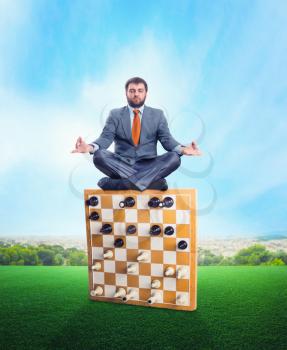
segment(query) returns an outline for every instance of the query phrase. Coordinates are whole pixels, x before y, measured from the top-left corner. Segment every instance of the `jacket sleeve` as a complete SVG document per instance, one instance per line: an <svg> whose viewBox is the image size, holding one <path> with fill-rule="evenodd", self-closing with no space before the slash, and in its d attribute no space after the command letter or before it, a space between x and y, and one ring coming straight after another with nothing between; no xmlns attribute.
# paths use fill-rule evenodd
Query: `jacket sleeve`
<svg viewBox="0 0 287 350"><path fill-rule="evenodd" d="M174 150L175 147L181 144L173 138L169 130L168 124L166 119L162 111L160 111L160 120L157 133L157 137L160 142L165 150L170 151Z"/></svg>
<svg viewBox="0 0 287 350"><path fill-rule="evenodd" d="M111 144L114 140L117 126L117 123L111 111L106 121L105 125L101 134L96 140L91 143L99 145L99 148L102 149L107 149Z"/></svg>

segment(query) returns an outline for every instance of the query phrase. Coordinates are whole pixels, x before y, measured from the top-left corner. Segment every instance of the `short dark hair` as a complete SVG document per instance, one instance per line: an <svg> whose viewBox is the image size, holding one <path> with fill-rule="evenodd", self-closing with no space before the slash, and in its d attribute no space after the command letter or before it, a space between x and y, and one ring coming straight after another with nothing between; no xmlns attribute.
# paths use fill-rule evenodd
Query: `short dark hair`
<svg viewBox="0 0 287 350"><path fill-rule="evenodd" d="M145 90L148 91L148 86L145 80L139 77L132 77L134 78L130 78L126 83L125 86L125 90L127 91L129 84L134 83L132 84L136 84L143 83L145 87Z"/></svg>

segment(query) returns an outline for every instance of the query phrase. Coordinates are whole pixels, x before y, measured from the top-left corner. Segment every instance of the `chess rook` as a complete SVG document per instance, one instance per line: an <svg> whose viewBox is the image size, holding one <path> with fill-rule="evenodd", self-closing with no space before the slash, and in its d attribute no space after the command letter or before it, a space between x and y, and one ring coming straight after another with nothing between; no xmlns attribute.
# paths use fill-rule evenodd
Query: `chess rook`
<svg viewBox="0 0 287 350"><path fill-rule="evenodd" d="M128 207L133 207L135 205L135 201L134 198L130 197L128 197L123 200L125 201L121 201L119 204L119 205L121 208Z"/></svg>
<svg viewBox="0 0 287 350"><path fill-rule="evenodd" d="M152 304L160 301L161 297L161 294L158 292L155 293L154 292L150 298L149 298L147 302L150 304Z"/></svg>
<svg viewBox="0 0 287 350"><path fill-rule="evenodd" d="M126 296L126 290L123 288L119 288L114 295L115 298L122 298Z"/></svg>
<svg viewBox="0 0 287 350"><path fill-rule="evenodd" d="M150 255L147 251L143 251L145 252L142 252L138 255L137 260L138 261L148 261L150 259Z"/></svg>
<svg viewBox="0 0 287 350"><path fill-rule="evenodd" d="M153 280L151 283L151 288L157 289L160 288L161 284L162 283L158 280Z"/></svg>
<svg viewBox="0 0 287 350"><path fill-rule="evenodd" d="M182 240L180 242L179 240L178 247L180 250L185 250L186 249L188 245L186 241Z"/></svg>
<svg viewBox="0 0 287 350"><path fill-rule="evenodd" d="M101 233L106 234L110 234L112 231L112 226L109 224L104 224L100 230Z"/></svg>
<svg viewBox="0 0 287 350"><path fill-rule="evenodd" d="M86 202L87 205L90 206L97 206L99 202L98 203L98 198L95 196L93 196L89 198Z"/></svg>
<svg viewBox="0 0 287 350"><path fill-rule="evenodd" d="M131 299L134 299L136 296L136 291L133 289L132 289L125 295L127 296L125 296L121 299L125 302Z"/></svg>
<svg viewBox="0 0 287 350"><path fill-rule="evenodd" d="M122 247L123 245L124 247L124 240L120 238L116 239L114 242L114 246L118 248Z"/></svg>
<svg viewBox="0 0 287 350"><path fill-rule="evenodd" d="M103 288L99 286L98 286L93 290L91 290L90 295L93 296L101 296L103 293Z"/></svg>
<svg viewBox="0 0 287 350"><path fill-rule="evenodd" d="M164 231L164 234L170 236L174 234L174 228L171 226L167 226Z"/></svg>
<svg viewBox="0 0 287 350"><path fill-rule="evenodd" d="M172 267L168 267L165 271L164 275L167 276L173 276L175 273L175 269Z"/></svg>
<svg viewBox="0 0 287 350"><path fill-rule="evenodd" d="M160 235L161 231L161 230L160 226L156 225L153 225L150 230L150 234L154 236Z"/></svg>
<svg viewBox="0 0 287 350"><path fill-rule="evenodd" d="M159 207L161 202L159 198L155 197L153 197L149 200L148 205L148 206L152 208L156 208Z"/></svg>
<svg viewBox="0 0 287 350"><path fill-rule="evenodd" d="M136 232L136 226L134 225L129 225L127 228L126 233L129 234L135 234Z"/></svg>
<svg viewBox="0 0 287 350"><path fill-rule="evenodd" d="M111 250L107 250L103 255L104 259L109 259L113 258L113 251Z"/></svg>
<svg viewBox="0 0 287 350"><path fill-rule="evenodd" d="M97 271L101 270L101 266L102 267L100 262L96 262L93 266L92 264L92 270L96 270Z"/></svg>
<svg viewBox="0 0 287 350"><path fill-rule="evenodd" d="M96 221L99 219L99 214L96 212L92 212L89 217L91 219L89 220Z"/></svg>

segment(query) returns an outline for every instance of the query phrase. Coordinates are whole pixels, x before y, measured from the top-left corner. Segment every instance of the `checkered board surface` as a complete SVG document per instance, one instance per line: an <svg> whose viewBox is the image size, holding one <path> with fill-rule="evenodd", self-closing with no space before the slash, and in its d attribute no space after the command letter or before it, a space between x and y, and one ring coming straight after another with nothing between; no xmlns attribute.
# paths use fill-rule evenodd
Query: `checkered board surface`
<svg viewBox="0 0 287 350"><path fill-rule="evenodd" d="M143 192L133 191L118 191L84 190L89 272L89 291L93 290L98 286L103 287L103 294L99 296L89 296L93 300L107 301L119 303L124 303L121 298L115 298L114 294L118 288L123 288L128 292L132 289L136 292L135 297L125 303L131 304L191 311L196 308L196 290L197 284L196 259L196 193L194 189L179 189L166 191L148 190ZM167 197L172 197L174 201L172 208L150 208L147 203L151 197L156 197L161 200ZM176 275L167 277L163 274L167 267L172 267L176 270L183 266L189 273L182 279L178 279ZM131 208L120 208L119 203L128 197L134 197L135 205ZM143 262L137 262L137 256L144 251L149 252L150 260ZM152 225L157 225L161 227L161 233L157 236L151 236L149 231ZM103 234L99 232L103 224L111 224L113 233ZM149 305L147 301L154 291L160 298L156 303ZM98 205L92 206L87 204L87 200L94 195L98 198ZM164 235L164 228L171 225L175 231L172 236ZM135 225L137 229L136 234L126 234L126 228L130 225ZM114 240L121 237L124 241L123 247L114 248ZM184 240L189 244L185 250L178 249L177 244L180 240ZM159 289L151 289L151 280L159 280L161 284ZM127 266L131 264L136 264L136 273L127 273ZM113 258L104 260L103 254L108 250L113 251ZM100 216L96 222L89 219L90 214L96 211ZM184 306L176 301L179 294L184 295L185 301ZM95 272L91 267L97 262L101 262L101 269Z"/></svg>

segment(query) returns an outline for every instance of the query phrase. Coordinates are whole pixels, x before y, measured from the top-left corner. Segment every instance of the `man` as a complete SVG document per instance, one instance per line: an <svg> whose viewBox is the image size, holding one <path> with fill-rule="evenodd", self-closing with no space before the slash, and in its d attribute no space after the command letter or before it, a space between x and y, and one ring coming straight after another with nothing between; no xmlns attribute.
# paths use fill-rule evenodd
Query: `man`
<svg viewBox="0 0 287 350"><path fill-rule="evenodd" d="M128 80L125 85L126 94L128 105L124 107L111 110L110 113L100 137L90 144L86 144L84 140L80 137L77 139L75 148L71 153L88 153L93 154L93 162L96 167L109 177L101 178L97 185L105 190L116 190L131 189L143 191L148 188L152 189L167 190L168 187L165 178L167 176L179 167L181 162L180 157L184 155L197 156L202 154L194 141L189 146L183 146L172 137L169 130L167 122L162 110L149 107L145 105L148 88L146 81L140 77L135 77ZM157 154L157 141L159 141L167 152L159 156ZM106 150L114 140L115 144L115 153Z"/></svg>

